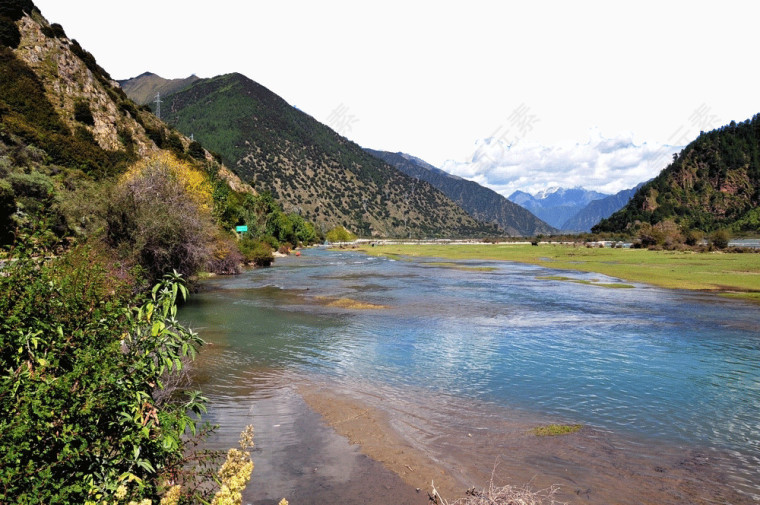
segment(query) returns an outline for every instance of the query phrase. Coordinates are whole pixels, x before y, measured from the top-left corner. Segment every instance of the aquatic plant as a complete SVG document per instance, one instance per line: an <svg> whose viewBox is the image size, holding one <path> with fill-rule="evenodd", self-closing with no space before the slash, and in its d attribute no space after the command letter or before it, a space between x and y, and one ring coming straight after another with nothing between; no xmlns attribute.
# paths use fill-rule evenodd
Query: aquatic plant
<svg viewBox="0 0 760 505"><path fill-rule="evenodd" d="M577 432L582 429L582 425L578 424L569 425L551 424L550 425L540 426L533 429L532 433L537 436L555 436L569 434Z"/></svg>

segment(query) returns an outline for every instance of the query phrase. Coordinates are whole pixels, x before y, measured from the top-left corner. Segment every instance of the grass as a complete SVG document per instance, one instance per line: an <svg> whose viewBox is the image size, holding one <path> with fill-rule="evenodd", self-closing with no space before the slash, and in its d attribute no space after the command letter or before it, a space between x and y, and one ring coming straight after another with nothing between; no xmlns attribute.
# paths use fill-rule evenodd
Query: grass
<svg viewBox="0 0 760 505"><path fill-rule="evenodd" d="M539 436L556 436L569 434L578 432L582 429L582 425L578 424L568 425L551 424L534 428L531 430L534 435Z"/></svg>
<svg viewBox="0 0 760 505"><path fill-rule="evenodd" d="M386 245L363 249L365 253L377 256L390 256L396 259L419 257L431 257L453 260L477 259L486 260L512 261L537 265L555 269L598 273L632 282L645 283L665 288L710 291L760 303L760 255L749 253L703 253L633 249L592 248L555 244L544 244L537 246L518 244L484 244Z"/></svg>

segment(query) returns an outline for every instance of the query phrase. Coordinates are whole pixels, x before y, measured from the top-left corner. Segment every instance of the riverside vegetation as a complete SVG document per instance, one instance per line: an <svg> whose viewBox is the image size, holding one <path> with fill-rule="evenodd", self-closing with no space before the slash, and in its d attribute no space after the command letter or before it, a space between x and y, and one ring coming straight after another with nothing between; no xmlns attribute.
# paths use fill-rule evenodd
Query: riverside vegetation
<svg viewBox="0 0 760 505"><path fill-rule="evenodd" d="M206 149L171 129L127 98L88 52L67 37L61 25L50 25L30 0L6 0L0 6L0 311L0 413L0 503L184 503L213 500L218 488L231 490L227 470L215 472L221 456L194 448L209 428L198 417L205 411L205 397L188 389L187 370L202 341L176 320L177 306L188 292L184 280L202 271L235 273L241 262L271 263L272 251L286 243L295 246L322 239L321 234L299 216L285 213L269 194L258 194L230 174ZM242 224L249 228L238 241L233 229ZM239 502L234 491L216 503Z"/></svg>

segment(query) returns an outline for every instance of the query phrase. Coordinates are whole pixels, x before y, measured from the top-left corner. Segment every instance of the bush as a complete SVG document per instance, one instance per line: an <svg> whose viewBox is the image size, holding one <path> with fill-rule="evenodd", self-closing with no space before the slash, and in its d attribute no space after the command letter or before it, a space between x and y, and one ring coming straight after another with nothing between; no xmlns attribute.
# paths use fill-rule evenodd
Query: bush
<svg viewBox="0 0 760 505"><path fill-rule="evenodd" d="M704 233L699 230L695 230L691 229L686 232L684 242L689 246L693 247L697 245L702 241L704 237Z"/></svg>
<svg viewBox="0 0 760 505"><path fill-rule="evenodd" d="M212 248L212 253L207 266L208 271L216 274L225 275L232 275L240 272L240 266L244 259L238 248L234 238L228 235L218 233L214 240Z"/></svg>
<svg viewBox="0 0 760 505"><path fill-rule="evenodd" d="M205 160L205 151L201 144L198 141L194 141L189 144L187 153L192 157L199 160Z"/></svg>
<svg viewBox="0 0 760 505"><path fill-rule="evenodd" d="M77 100L74 105L74 116L75 120L90 126L94 126L95 122L90 108L88 103L83 100Z"/></svg>
<svg viewBox="0 0 760 505"><path fill-rule="evenodd" d="M185 153L184 146L178 134L172 133L166 138L165 147L173 151L176 155L181 155Z"/></svg>
<svg viewBox="0 0 760 505"><path fill-rule="evenodd" d="M205 175L168 154L160 154L136 164L122 176L112 195L106 218L107 226L107 237L110 244L122 253L123 258L144 268L151 282L159 279L167 272L174 270L183 275L191 275L206 266L212 254L212 246L215 229L211 214L212 202L211 185Z"/></svg>
<svg viewBox="0 0 760 505"><path fill-rule="evenodd" d="M718 249L727 249L730 239L730 235L727 230L721 229L722 230L717 230L710 235L710 241L711 245Z"/></svg>
<svg viewBox="0 0 760 505"><path fill-rule="evenodd" d="M0 502L28 504L110 502L119 487L124 487L125 500L155 499L161 494L161 481L181 473L185 460L184 431L196 432L198 422L194 416L204 411L204 399L196 393L185 396L169 393L165 388L184 367L184 360L193 358L201 339L176 321L176 300L187 293L176 275L159 282L138 308L128 306L131 287L103 266L111 262L90 248L78 248L48 265L24 253L5 267L0 282L0 362L0 412Z"/></svg>
<svg viewBox="0 0 760 505"><path fill-rule="evenodd" d="M20 31L14 21L9 18L4 16L0 16L0 44L13 49L17 48L20 43L21 37Z"/></svg>
<svg viewBox="0 0 760 505"><path fill-rule="evenodd" d="M254 239L249 237L245 237L240 242L239 247L242 254L246 261L257 266L270 266L274 260L273 247L265 241L260 239Z"/></svg>
<svg viewBox="0 0 760 505"><path fill-rule="evenodd" d="M31 14L34 8L33 0L3 0L0 4L0 16L6 17L13 21L19 20L23 17L24 13Z"/></svg>

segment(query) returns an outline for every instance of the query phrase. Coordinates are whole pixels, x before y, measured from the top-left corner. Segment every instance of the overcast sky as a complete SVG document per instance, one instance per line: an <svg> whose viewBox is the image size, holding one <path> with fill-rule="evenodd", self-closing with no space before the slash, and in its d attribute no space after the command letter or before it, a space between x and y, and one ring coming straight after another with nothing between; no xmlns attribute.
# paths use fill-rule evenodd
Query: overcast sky
<svg viewBox="0 0 760 505"><path fill-rule="evenodd" d="M756 10L753 2L645 1L490 1L446 2L382 1L259 1L133 0L118 3L100 0L34 0L48 21L62 23L69 37L77 39L115 79L125 79L149 71L171 78L241 72L366 148L407 152L456 174L479 181L507 195L517 188L533 192L549 186L584 187L612 193L657 175L678 148L705 131L734 120L743 121L759 111Z"/></svg>

